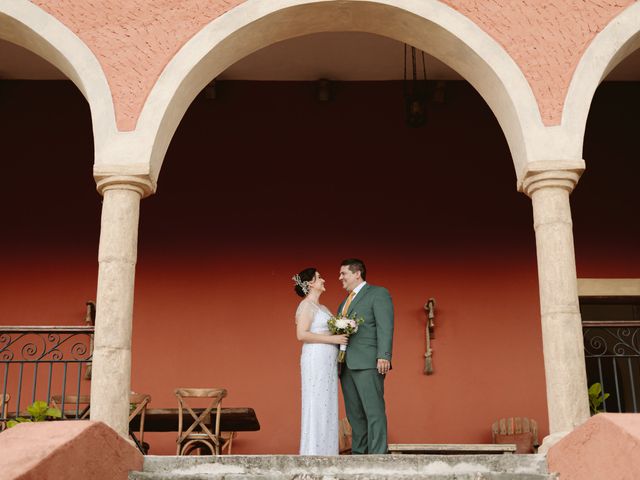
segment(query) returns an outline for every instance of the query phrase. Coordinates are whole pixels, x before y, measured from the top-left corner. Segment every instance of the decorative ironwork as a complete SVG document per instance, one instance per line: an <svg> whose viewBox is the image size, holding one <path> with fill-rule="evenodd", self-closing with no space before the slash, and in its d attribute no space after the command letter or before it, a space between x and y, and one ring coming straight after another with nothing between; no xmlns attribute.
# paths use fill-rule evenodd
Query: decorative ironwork
<svg viewBox="0 0 640 480"><path fill-rule="evenodd" d="M91 352L89 348L91 336L94 332L94 327L0 327L0 362L20 361L25 362L45 362L50 361L54 362L65 361L91 361ZM21 354L16 357L17 352Z"/></svg>
<svg viewBox="0 0 640 480"><path fill-rule="evenodd" d="M633 356L640 357L640 328L624 327L618 328L586 328L583 332L585 340L585 355L588 357L602 357Z"/></svg>
<svg viewBox="0 0 640 480"><path fill-rule="evenodd" d="M87 383L83 381L83 369L86 373L92 359L94 326L63 327L53 326L32 326L28 327L0 326L0 398L9 397L9 405L5 413L0 407L0 425L10 417L24 415L27 406L37 400L44 400L49 404L53 395L72 396L80 396L87 387Z"/></svg>
<svg viewBox="0 0 640 480"><path fill-rule="evenodd" d="M640 321L608 321L604 322L584 321L583 327L584 346L588 381L589 385L596 383L601 383L603 392L611 396L607 399L603 398L602 406L604 411L613 412L639 412L638 405L640 398Z"/></svg>

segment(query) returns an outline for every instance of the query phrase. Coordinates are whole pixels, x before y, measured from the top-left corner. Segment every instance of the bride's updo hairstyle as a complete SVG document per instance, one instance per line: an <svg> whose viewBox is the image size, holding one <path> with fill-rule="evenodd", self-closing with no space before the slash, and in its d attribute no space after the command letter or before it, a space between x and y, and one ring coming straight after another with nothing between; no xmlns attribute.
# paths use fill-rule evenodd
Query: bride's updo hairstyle
<svg viewBox="0 0 640 480"><path fill-rule="evenodd" d="M295 283L294 290L297 295L304 298L308 292L307 283L313 281L316 276L317 269L313 267L303 269L300 273L293 277Z"/></svg>

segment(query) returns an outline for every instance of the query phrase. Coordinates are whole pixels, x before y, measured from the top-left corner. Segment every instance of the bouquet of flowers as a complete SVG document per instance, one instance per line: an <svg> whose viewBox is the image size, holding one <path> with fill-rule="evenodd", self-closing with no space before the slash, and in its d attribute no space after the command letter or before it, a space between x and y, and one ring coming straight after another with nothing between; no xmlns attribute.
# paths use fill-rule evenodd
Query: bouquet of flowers
<svg viewBox="0 0 640 480"><path fill-rule="evenodd" d="M364 317L358 317L355 312L350 315L341 315L331 316L328 322L328 327L331 333L333 334L349 336L358 331L358 326L364 322ZM338 363L344 363L345 359L347 345L340 345L340 350L338 356Z"/></svg>

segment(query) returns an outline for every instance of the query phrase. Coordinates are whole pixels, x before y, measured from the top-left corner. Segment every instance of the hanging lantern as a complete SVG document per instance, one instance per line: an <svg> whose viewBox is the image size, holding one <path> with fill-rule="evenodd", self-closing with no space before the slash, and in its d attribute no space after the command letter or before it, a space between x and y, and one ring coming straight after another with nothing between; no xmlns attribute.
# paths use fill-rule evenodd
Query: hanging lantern
<svg viewBox="0 0 640 480"><path fill-rule="evenodd" d="M427 117L427 86L426 73L425 54L421 50L423 80L419 79L417 74L418 66L417 52L415 47L410 47L411 78L408 77L407 46L405 43L404 48L404 72L403 89L405 105L405 115L408 126L415 128L422 126L426 123Z"/></svg>

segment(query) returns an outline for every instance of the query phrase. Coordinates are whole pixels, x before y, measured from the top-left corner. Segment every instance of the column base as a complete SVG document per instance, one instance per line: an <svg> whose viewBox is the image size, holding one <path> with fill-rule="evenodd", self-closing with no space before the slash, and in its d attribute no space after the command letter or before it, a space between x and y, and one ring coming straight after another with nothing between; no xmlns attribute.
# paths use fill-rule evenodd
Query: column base
<svg viewBox="0 0 640 480"><path fill-rule="evenodd" d="M537 453L541 454L546 455L550 448L561 440L572 431L565 431L563 432L557 432L544 437L542 444L539 447Z"/></svg>

